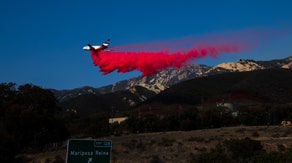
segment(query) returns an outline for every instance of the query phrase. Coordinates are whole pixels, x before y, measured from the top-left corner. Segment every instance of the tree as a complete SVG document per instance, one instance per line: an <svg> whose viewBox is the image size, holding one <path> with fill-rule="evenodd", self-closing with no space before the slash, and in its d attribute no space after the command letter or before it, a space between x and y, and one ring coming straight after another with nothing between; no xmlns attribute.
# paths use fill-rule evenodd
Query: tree
<svg viewBox="0 0 292 163"><path fill-rule="evenodd" d="M15 162L14 158L18 151L18 148L16 143L15 142L13 137L5 133L1 133L0 136L0 162Z"/></svg>
<svg viewBox="0 0 292 163"><path fill-rule="evenodd" d="M158 118L157 116L153 114L149 114L147 115L143 118L143 124L145 132L157 132L162 130L160 126L161 123L160 122L159 116Z"/></svg>
<svg viewBox="0 0 292 163"><path fill-rule="evenodd" d="M62 141L68 137L68 133L64 125L60 120L55 118L55 114L58 109L54 95L48 90L43 89L39 87L28 84L22 85L18 87L18 91L13 89L14 85L12 84L2 84L0 87L1 97L2 101L0 105L3 110L3 128L7 134L14 138L17 145L20 147L27 148L25 147L35 148L40 147L46 144L55 142Z"/></svg>
<svg viewBox="0 0 292 163"><path fill-rule="evenodd" d="M134 116L130 116L125 122L129 128L130 132L135 133L145 132L144 131L144 124L142 118L139 118Z"/></svg>
<svg viewBox="0 0 292 163"><path fill-rule="evenodd" d="M198 129L200 125L198 122L199 122L199 119L198 112L197 108L191 107L187 108L185 109L187 110L184 110L180 117L180 129L183 130L191 130Z"/></svg>
<svg viewBox="0 0 292 163"><path fill-rule="evenodd" d="M3 83L1 84L0 85L0 118L3 118L4 116L4 114L8 105L13 102L13 100L15 93L15 83Z"/></svg>
<svg viewBox="0 0 292 163"><path fill-rule="evenodd" d="M233 119L230 109L224 107L210 106L209 107L205 107L204 109L200 111L201 124L202 126L200 127L204 128L206 127L209 128L216 128L218 127L230 125L232 123Z"/></svg>
<svg viewBox="0 0 292 163"><path fill-rule="evenodd" d="M108 115L107 117L105 113L102 113L98 114L94 114L88 117L82 118L76 121L71 122L69 125L70 133L74 135L77 135L81 137L96 137L107 136L110 132L110 127L108 123Z"/></svg>

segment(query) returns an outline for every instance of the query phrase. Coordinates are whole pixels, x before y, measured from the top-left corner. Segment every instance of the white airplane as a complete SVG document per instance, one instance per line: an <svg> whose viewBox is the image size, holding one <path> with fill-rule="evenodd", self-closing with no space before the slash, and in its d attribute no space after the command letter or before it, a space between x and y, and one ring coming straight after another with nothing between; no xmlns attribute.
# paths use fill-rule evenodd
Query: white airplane
<svg viewBox="0 0 292 163"><path fill-rule="evenodd" d="M85 50L92 51L90 50L97 51L103 50L107 48L108 48L108 47L110 43L110 39L109 39L102 44L103 45L97 46L93 46L89 44L88 45L83 47L83 50Z"/></svg>

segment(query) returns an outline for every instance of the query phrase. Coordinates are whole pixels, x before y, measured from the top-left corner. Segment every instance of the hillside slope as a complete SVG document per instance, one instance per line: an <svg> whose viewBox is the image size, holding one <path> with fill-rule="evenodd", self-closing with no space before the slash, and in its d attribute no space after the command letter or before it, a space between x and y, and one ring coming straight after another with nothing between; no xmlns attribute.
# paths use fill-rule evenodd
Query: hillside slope
<svg viewBox="0 0 292 163"><path fill-rule="evenodd" d="M244 93L254 97L261 98L266 102L283 103L292 101L292 69L267 69L263 70L260 70L248 72L236 72L213 75L197 78L177 84L169 88L152 98L145 103L159 102L166 103L176 103L197 104L201 103L202 98L206 100L224 94L240 93Z"/></svg>
<svg viewBox="0 0 292 163"><path fill-rule="evenodd" d="M62 102L60 104L64 110L64 111L69 112L74 112L79 115L81 116L85 116L89 115L93 113L102 112L120 112L127 111L132 107L141 102L155 95L156 94L152 92L145 88L140 86L137 86L130 89L122 91L119 91L102 95L86 94L78 96Z"/></svg>

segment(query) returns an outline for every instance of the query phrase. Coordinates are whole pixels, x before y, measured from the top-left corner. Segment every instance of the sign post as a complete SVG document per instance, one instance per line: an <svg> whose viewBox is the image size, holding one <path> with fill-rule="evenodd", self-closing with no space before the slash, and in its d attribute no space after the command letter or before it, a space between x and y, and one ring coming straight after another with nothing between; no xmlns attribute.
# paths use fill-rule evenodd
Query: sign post
<svg viewBox="0 0 292 163"><path fill-rule="evenodd" d="M95 162L102 163L110 163L111 159L111 155L112 141L110 140L98 140L90 139L92 140L80 139L69 139L67 145L67 150L66 163L97 163Z"/></svg>

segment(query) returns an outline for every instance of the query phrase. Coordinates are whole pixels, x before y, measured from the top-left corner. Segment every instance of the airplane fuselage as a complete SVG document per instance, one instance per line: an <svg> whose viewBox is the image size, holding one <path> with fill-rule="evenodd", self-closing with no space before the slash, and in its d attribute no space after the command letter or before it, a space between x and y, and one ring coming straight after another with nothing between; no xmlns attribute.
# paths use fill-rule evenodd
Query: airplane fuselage
<svg viewBox="0 0 292 163"><path fill-rule="evenodd" d="M89 44L88 45L83 47L83 50L85 50L92 51L90 50L98 51L103 50L107 48L108 48L109 44L110 44L110 40L109 39L101 45L99 46L93 46Z"/></svg>
<svg viewBox="0 0 292 163"><path fill-rule="evenodd" d="M83 50L89 50L87 51L92 50L102 50L102 47L101 49L102 46L92 46L86 45L88 46L85 46L84 45Z"/></svg>

